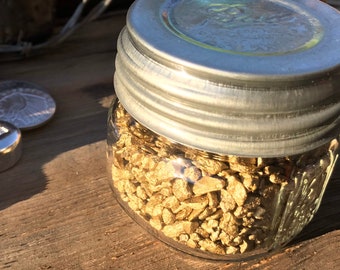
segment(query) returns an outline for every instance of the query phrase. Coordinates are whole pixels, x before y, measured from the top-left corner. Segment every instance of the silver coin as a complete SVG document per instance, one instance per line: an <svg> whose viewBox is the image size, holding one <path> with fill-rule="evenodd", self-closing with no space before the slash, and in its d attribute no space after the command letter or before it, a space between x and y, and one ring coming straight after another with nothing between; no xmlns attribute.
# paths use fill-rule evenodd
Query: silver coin
<svg viewBox="0 0 340 270"><path fill-rule="evenodd" d="M39 86L23 81L11 81L6 81L0 82L0 120L6 121L23 130L33 129L42 125L52 118L56 110L56 104L53 98Z"/></svg>

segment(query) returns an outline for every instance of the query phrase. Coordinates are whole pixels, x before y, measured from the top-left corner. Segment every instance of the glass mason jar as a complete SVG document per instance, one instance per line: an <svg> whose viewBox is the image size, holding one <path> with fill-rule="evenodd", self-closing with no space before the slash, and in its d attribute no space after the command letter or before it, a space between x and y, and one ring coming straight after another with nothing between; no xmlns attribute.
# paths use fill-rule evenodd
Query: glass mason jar
<svg viewBox="0 0 340 270"><path fill-rule="evenodd" d="M114 83L117 96L109 111L107 148L109 180L117 201L134 220L159 239L178 249L201 257L220 260L241 260L280 248L293 239L313 217L318 208L338 157L340 126L340 94L339 90L340 56L336 51L340 44L339 13L326 5L314 0L286 1L255 0L243 1L173 1L139 0L129 10L127 25L119 36ZM261 32L265 38L254 40Z"/></svg>

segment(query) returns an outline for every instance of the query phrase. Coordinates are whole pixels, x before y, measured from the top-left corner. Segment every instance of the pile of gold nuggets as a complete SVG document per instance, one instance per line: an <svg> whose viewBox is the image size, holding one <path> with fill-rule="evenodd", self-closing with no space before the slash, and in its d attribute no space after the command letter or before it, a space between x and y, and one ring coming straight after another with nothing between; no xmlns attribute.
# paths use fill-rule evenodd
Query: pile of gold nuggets
<svg viewBox="0 0 340 270"><path fill-rule="evenodd" d="M276 202L282 188L288 191L294 188L294 182L289 179L296 161L292 158L241 158L233 156L222 156L209 154L177 144L147 129L133 119L119 103L114 115L116 126L117 140L112 148L112 180L115 191L120 200L126 203L130 209L140 216L156 230L168 237L191 248L198 249L217 254L237 254L247 252L266 245L266 239L275 225ZM324 166L328 167L329 161Z"/></svg>

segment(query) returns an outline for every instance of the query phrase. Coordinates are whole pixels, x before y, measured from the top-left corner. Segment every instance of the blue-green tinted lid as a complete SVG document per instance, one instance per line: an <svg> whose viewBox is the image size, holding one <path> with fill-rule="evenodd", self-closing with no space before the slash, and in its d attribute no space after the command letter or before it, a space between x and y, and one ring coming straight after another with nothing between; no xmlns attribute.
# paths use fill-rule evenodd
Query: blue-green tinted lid
<svg viewBox="0 0 340 270"><path fill-rule="evenodd" d="M247 156L280 156L300 153L314 148L339 135L340 115L340 15L338 11L317 0L163 0L140 0L135 2L128 13L127 26L122 32L118 41L117 69L115 79L116 93L127 110L139 121L152 130L173 140L186 145L214 153Z"/></svg>

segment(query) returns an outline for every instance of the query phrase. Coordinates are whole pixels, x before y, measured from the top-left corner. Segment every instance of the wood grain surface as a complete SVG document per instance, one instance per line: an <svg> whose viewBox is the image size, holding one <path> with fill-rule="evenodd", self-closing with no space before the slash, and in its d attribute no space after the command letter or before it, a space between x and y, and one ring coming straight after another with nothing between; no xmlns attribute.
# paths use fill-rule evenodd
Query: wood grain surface
<svg viewBox="0 0 340 270"><path fill-rule="evenodd" d="M336 168L325 194L321 207L313 220L288 247L274 254L270 254L260 259L239 263L217 262L199 259L172 249L148 234L130 219L115 202L106 177L106 161L105 148L107 108L114 95L112 80L114 69L115 45L118 34L125 23L125 13L115 13L98 21L88 24L63 44L39 56L20 61L0 62L0 80L20 79L36 83L44 87L56 100L57 112L53 119L43 127L23 133L23 155L19 162L12 168L0 174L0 269L178 269L279 269L340 269L340 192L340 163Z"/></svg>

